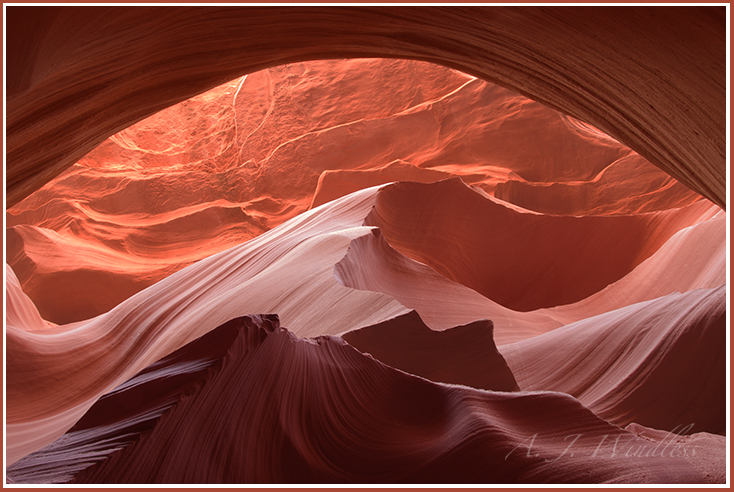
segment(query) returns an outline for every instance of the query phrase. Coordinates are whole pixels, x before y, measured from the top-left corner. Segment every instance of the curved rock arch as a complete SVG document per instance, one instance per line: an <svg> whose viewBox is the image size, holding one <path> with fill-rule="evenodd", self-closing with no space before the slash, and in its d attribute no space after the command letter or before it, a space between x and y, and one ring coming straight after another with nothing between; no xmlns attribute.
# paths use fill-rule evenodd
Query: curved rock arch
<svg viewBox="0 0 734 492"><path fill-rule="evenodd" d="M630 146L656 165L721 207L726 207L726 9L720 7L27 7L7 7L7 40L6 197L10 207L67 168L110 135L162 109L243 74L285 63L325 58L384 57L419 59L452 67L506 87L595 126Z"/></svg>

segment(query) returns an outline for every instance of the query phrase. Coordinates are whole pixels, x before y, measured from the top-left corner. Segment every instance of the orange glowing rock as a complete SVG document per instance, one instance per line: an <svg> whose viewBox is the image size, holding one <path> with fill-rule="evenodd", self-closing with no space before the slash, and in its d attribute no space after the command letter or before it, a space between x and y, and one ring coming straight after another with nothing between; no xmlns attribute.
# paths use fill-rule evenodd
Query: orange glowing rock
<svg viewBox="0 0 734 492"><path fill-rule="evenodd" d="M6 340L7 466L9 481L27 483L409 482L414 483L722 482L725 478L725 367L726 213L596 129L500 87L450 69L414 60L355 59L297 63L248 74L161 112L110 137L61 176L7 211ZM667 432L694 422L701 426L669 440L698 453L651 457L610 453L601 443L617 439L631 451L667 442Z"/></svg>
<svg viewBox="0 0 734 492"><path fill-rule="evenodd" d="M162 111L109 138L64 174L7 212L8 260L24 289L45 319L58 323L76 322L105 312L125 299L187 265L252 238L310 208L363 188L398 180L432 182L455 176L505 200L542 213L565 214L631 213L664 210L688 204L700 198L614 140L587 126L505 89L443 67L417 61L372 59L319 61L282 66L247 75Z"/></svg>

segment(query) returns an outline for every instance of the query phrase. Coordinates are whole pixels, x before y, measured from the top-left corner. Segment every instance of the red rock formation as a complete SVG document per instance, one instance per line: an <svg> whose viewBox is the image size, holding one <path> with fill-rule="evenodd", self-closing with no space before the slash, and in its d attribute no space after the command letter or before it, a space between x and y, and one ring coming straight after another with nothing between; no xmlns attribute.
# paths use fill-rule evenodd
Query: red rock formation
<svg viewBox="0 0 734 492"><path fill-rule="evenodd" d="M551 315L549 310L539 310L531 312L518 312L504 307L470 288L445 278L426 265L410 259L398 252L389 245L377 228L371 234L360 237L352 241L345 257L334 266L334 274L340 283L351 288L383 293L392 297L408 308L416 310L427 325L435 330L441 330L483 318L493 320L493 338L497 344L505 344L547 332L564 324Z"/></svg>
<svg viewBox="0 0 734 492"><path fill-rule="evenodd" d="M299 63L250 74L159 113L109 138L63 175L8 211L8 262L44 318L60 324L99 316L135 293L191 263L252 238L303 211L364 187L400 180L431 182L454 176L534 210L561 214L622 213L663 210L682 206L700 198L614 140L548 108L493 85L446 68L419 62L379 59ZM541 190L557 190L550 203Z"/></svg>
<svg viewBox="0 0 734 492"><path fill-rule="evenodd" d="M6 300L5 304L6 308L6 313L5 320L6 324L14 326L22 326L27 330L31 331L36 330L43 330L49 327L49 323L42 319L36 307L31 300L22 290L17 278L13 272L12 268L6 266L6 281L5 290Z"/></svg>
<svg viewBox="0 0 734 492"><path fill-rule="evenodd" d="M726 255L724 81L723 8L228 8L8 8L6 352L6 447L8 483L84 482L601 483L723 483L726 479L725 323ZM642 155L716 203L709 203L648 163ZM388 55L392 59L304 60ZM439 62L465 73L414 60ZM531 102L502 86L534 97Z"/></svg>
<svg viewBox="0 0 734 492"><path fill-rule="evenodd" d="M519 180L510 180L498 184L494 191L494 196L528 209L548 214L563 215L597 215L641 213L682 207L695 200L695 196L688 192L677 182L650 169L639 155L633 153L615 161L590 180L582 182L530 182Z"/></svg>
<svg viewBox="0 0 734 492"><path fill-rule="evenodd" d="M301 215L250 241L200 261L160 281L96 318L41 331L32 331L23 326L7 325L7 418L8 462L13 461L57 438L77 420L95 400L150 364L229 319L253 312L277 312L301 337L334 334L373 324L409 311L388 295L351 289L339 284L333 274L333 267L343 256L354 238L370 233L370 229L360 226L373 204L377 189L367 189ZM64 380L63 394L47 391L59 377Z"/></svg>
<svg viewBox="0 0 734 492"><path fill-rule="evenodd" d="M602 418L619 426L635 423L679 433L691 424L687 432L701 431L724 434L726 429L725 395L726 377L726 306L724 286L717 289L699 289L683 294L673 294L574 323L537 337L500 347L522 390L553 390L571 394Z"/></svg>
<svg viewBox="0 0 734 492"><path fill-rule="evenodd" d="M437 62L507 87L588 123L623 142L672 175L722 207L725 203L725 112L726 64L724 7L613 7L597 8L487 7L325 8L149 7L45 8L15 6L7 9L7 188L9 205L15 204L75 162L109 136L158 111L239 76L271 66L311 59L365 57L399 57Z"/></svg>
<svg viewBox="0 0 734 492"><path fill-rule="evenodd" d="M81 483L468 483L618 482L653 483L705 481L705 476L693 465L695 450L687 444L677 444L677 455L660 453L641 458L640 452L649 453L658 443L605 423L573 399L559 393L521 394L486 392L464 387L438 384L400 372L363 355L337 338L299 339L278 325L277 316L253 316L232 320L141 373L94 406L85 418L68 434L67 453L84 448L90 433L111 440L122 449L91 449L84 464L55 461L53 446L27 458L11 470L18 481L38 479L29 473L34 461L46 462L46 476ZM724 462L719 458L705 463L721 476ZM161 395L161 381L173 369L176 380L166 382ZM132 400L138 404L133 412L119 405ZM618 443L615 451L603 446L607 438ZM147 411L142 419L132 419L141 408ZM724 444L718 439L708 450Z"/></svg>
<svg viewBox="0 0 734 492"><path fill-rule="evenodd" d="M431 267L444 276L467 286L510 309L525 311L577 302L625 276L651 255L678 230L711 217L711 205L704 202L697 202L686 207L657 213L617 216L564 217L535 214L484 196L468 187L457 178L434 185L403 183L381 189L375 208L367 219L366 224L379 227L387 240L395 249Z"/></svg>
<svg viewBox="0 0 734 492"><path fill-rule="evenodd" d="M18 483L63 483L71 481L77 473L98 462L136 440L140 434L153 429L161 416L182 399L193 393L207 378L208 373L221 369L221 362L239 334L240 320L233 320L208 333L149 366L109 393L100 398L80 420L61 438L48 446L20 460L10 467L8 474ZM78 452L84 448L83 455Z"/></svg>
<svg viewBox="0 0 734 492"><path fill-rule="evenodd" d="M432 329L440 330L482 318L493 319L495 342L500 345L519 341L547 332L564 325L677 292L685 292L697 289L712 289L725 284L725 219L721 212L710 219L678 232L650 257L621 279L589 297L573 304L526 312L514 311L498 304L467 287L445 278L429 267L404 256L389 245L379 230L353 240L344 258L335 265L334 272L339 282L348 287L387 294L408 308L415 309Z"/></svg>
<svg viewBox="0 0 734 492"><path fill-rule="evenodd" d="M340 337L359 350L394 368L437 382L465 385L480 389L503 391L514 391L519 389L515 380L505 361L497 350L492 336L493 326L490 320L481 320L440 332L429 329L414 310L405 315L344 334Z"/></svg>
<svg viewBox="0 0 734 492"><path fill-rule="evenodd" d="M146 366L231 318L255 311L280 313L300 336L333 335L392 318L408 310L394 298L383 293L349 289L345 267L333 267L348 257L347 250L374 236L371 228L361 226L375 208L382 194L397 190L404 192L406 203L416 200L415 183L399 183L365 190L331 202L301 215L246 243L200 261L157 283L108 312L89 321L36 331L10 325L7 329L7 419L8 458L11 463L30 452L52 442L76 422L98 398ZM462 288L450 290L429 288L437 274L424 266L410 269L410 275L393 277L393 290L403 299L421 275L427 282L421 292L426 304L432 299L450 302L449 292L460 293ZM438 199L457 186L451 181L426 185L430 195ZM489 198L461 186L469 193L458 193L467 209L476 197L495 208L497 204ZM391 249L398 265L411 265L409 260ZM63 391L48 392L60 378L64 380ZM532 317L525 317L519 323L532 324ZM505 318L512 318L512 313L505 310ZM14 306L9 306L9 312L18 312ZM419 229L406 231L409 236Z"/></svg>

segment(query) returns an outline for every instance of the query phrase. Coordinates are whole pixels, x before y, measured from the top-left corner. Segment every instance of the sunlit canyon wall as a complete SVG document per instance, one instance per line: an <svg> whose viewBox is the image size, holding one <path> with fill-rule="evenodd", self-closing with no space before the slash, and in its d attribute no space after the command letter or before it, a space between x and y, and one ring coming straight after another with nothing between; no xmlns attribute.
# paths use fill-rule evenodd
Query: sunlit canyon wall
<svg viewBox="0 0 734 492"><path fill-rule="evenodd" d="M6 211L6 306L8 483L289 483L478 483L723 482L725 478L726 213L625 146L590 125L479 78L423 61L357 59L289 63L237 78L112 135L53 180Z"/></svg>

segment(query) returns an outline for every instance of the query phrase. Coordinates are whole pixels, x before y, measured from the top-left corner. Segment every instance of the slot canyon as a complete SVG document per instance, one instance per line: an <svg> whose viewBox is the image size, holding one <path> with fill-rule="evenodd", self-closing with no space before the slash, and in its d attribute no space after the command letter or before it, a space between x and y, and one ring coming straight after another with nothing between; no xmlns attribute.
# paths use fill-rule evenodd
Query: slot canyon
<svg viewBox="0 0 734 492"><path fill-rule="evenodd" d="M8 6L6 12L5 326L6 484L590 484L727 483L727 314L726 9L722 7L154 7Z"/></svg>

